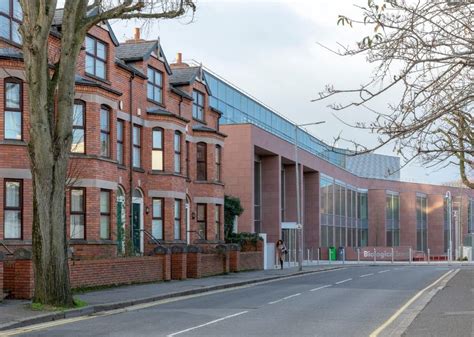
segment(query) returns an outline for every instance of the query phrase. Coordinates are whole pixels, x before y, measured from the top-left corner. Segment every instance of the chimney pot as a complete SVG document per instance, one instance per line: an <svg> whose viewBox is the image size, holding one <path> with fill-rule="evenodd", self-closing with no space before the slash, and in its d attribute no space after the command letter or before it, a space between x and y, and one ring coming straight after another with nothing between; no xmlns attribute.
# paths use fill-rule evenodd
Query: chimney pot
<svg viewBox="0 0 474 337"><path fill-rule="evenodd" d="M136 27L134 29L134 39L136 40L140 40L140 28Z"/></svg>
<svg viewBox="0 0 474 337"><path fill-rule="evenodd" d="M183 53L179 52L177 54L177 59L176 63L178 64L182 64L182 54Z"/></svg>

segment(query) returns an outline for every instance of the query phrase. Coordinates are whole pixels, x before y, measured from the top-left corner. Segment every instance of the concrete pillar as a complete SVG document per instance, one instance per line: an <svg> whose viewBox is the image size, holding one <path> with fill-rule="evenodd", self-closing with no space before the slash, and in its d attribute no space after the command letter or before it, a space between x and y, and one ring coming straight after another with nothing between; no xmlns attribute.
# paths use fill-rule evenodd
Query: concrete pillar
<svg viewBox="0 0 474 337"><path fill-rule="evenodd" d="M272 156L265 156L261 158L262 168L262 232L266 233L268 238L268 242L272 242L274 243L280 238L281 234L280 186L281 182L280 178L281 172L281 157L276 155Z"/></svg>

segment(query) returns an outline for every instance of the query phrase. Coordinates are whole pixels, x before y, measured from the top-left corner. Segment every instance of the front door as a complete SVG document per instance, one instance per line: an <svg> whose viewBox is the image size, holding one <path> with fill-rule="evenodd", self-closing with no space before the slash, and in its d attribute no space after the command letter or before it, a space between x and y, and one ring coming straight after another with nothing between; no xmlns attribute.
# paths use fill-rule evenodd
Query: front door
<svg viewBox="0 0 474 337"><path fill-rule="evenodd" d="M122 255L124 252L124 226L125 220L124 222L125 214L124 210L125 210L123 197L118 197L117 200L117 218L116 216L117 224L117 247L119 255Z"/></svg>
<svg viewBox="0 0 474 337"><path fill-rule="evenodd" d="M133 237L133 242L134 252L137 253L141 253L141 230L140 232L141 226L141 204L139 203L133 203L132 219Z"/></svg>

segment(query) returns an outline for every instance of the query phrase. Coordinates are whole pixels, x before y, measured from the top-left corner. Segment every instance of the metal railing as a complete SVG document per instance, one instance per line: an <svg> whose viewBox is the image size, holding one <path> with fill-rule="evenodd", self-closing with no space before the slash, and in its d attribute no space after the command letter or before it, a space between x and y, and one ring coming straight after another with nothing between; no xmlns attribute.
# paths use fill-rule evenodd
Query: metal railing
<svg viewBox="0 0 474 337"><path fill-rule="evenodd" d="M13 252L2 242L0 242L0 243L5 249L8 253L8 255L13 255Z"/></svg>
<svg viewBox="0 0 474 337"><path fill-rule="evenodd" d="M163 244L148 231L144 229L134 229L134 231L138 232L142 232L149 238L157 245L159 246L163 246Z"/></svg>

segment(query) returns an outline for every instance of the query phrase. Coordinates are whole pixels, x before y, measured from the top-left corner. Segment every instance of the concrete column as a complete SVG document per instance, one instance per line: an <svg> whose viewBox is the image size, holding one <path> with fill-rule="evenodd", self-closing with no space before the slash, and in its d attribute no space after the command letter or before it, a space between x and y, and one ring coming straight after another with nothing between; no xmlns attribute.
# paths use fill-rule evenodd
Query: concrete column
<svg viewBox="0 0 474 337"><path fill-rule="evenodd" d="M385 223L385 206L386 194L385 190L368 190L368 216L369 246L385 246L386 242Z"/></svg>
<svg viewBox="0 0 474 337"><path fill-rule="evenodd" d="M306 172L304 175L304 202L303 206L304 212L304 240L306 249L313 249L316 255L316 250L319 245L319 237L320 219L319 214L320 210L319 197L319 172Z"/></svg>
<svg viewBox="0 0 474 337"><path fill-rule="evenodd" d="M277 155L272 156L266 156L261 158L262 170L262 232L266 233L268 238L268 242L275 242L281 237L281 216L280 207L281 203L280 198L280 188L281 182L280 178L281 172L281 157Z"/></svg>

